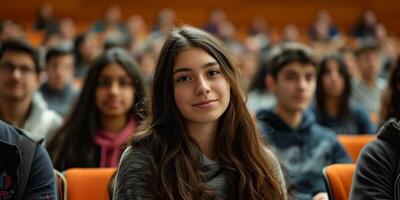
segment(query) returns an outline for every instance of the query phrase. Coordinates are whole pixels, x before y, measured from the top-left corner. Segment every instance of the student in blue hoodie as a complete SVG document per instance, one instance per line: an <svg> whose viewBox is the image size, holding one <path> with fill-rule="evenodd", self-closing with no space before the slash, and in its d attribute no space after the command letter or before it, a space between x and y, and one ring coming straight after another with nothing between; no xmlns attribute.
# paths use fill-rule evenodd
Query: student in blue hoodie
<svg viewBox="0 0 400 200"><path fill-rule="evenodd" d="M267 83L276 97L277 101L276 107L270 110L263 110L257 113L257 118L266 141L275 150L278 157L288 174L290 184L294 187L296 199L310 199L317 200L328 199L323 180L322 169L329 164L338 163L348 163L352 162L341 145L337 140L334 132L317 124L312 113L306 110L313 98L316 86L316 81L317 65L315 59L311 50L307 47L297 43L286 43L272 49L269 55L268 64L270 71L266 78Z"/></svg>

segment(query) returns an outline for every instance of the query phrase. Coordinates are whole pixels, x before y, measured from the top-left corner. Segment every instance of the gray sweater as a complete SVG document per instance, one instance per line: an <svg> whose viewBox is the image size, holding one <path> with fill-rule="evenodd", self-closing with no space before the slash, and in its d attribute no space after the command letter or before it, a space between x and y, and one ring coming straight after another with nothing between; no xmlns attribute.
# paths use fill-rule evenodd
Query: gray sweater
<svg viewBox="0 0 400 200"><path fill-rule="evenodd" d="M155 179L154 175L156 174L156 165L152 156L147 152L129 147L125 151L122 157L120 164L113 195L114 200L128 199L133 200L143 200L152 199L152 188L148 188L145 183L152 179ZM230 199L229 195L234 194L234 188L231 184L233 181L227 170L223 169L221 165L216 161L211 160L204 156L201 165L201 171L205 174L207 182L207 186L215 192L216 198L218 200ZM267 158L273 166L275 170L274 173L279 178L284 191L286 192L286 186L280 166L274 155L267 149L266 154Z"/></svg>

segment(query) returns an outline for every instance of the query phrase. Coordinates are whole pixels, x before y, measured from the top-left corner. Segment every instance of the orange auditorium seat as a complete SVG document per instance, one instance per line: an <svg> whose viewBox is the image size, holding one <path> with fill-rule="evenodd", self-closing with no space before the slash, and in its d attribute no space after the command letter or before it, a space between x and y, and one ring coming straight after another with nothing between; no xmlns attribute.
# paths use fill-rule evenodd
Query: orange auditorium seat
<svg viewBox="0 0 400 200"><path fill-rule="evenodd" d="M355 163L356 162L359 154L363 147L369 142L375 139L376 137L376 135L367 134L364 134L360 135L339 135L337 136L338 140L343 146L346 151L352 159Z"/></svg>
<svg viewBox="0 0 400 200"><path fill-rule="evenodd" d="M328 166L323 169L324 178L328 191L329 199L332 200L346 200L348 199L351 187L353 175L355 170L355 164L333 164Z"/></svg>
<svg viewBox="0 0 400 200"><path fill-rule="evenodd" d="M44 39L45 35L45 33L44 32L36 31L30 31L26 32L26 37L27 41L32 44L36 48L40 46Z"/></svg>
<svg viewBox="0 0 400 200"><path fill-rule="evenodd" d="M69 169L64 172L65 177L67 182L67 196L68 200L86 200L90 199L97 200L109 200L108 195L109 195L108 191L109 181L116 169L114 168L72 168L74 169Z"/></svg>

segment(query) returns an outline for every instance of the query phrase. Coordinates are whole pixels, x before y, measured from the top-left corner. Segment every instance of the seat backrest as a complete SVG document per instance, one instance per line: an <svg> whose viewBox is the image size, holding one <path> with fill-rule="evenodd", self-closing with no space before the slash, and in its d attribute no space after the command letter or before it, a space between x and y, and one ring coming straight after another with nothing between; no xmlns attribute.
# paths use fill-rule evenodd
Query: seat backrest
<svg viewBox="0 0 400 200"><path fill-rule="evenodd" d="M364 135L339 135L337 136L338 140L343 146L346 151L355 163L357 161L359 154L364 146L368 143L376 138L376 135L366 134L362 134Z"/></svg>
<svg viewBox="0 0 400 200"><path fill-rule="evenodd" d="M85 200L89 199L98 200L107 200L109 195L108 191L109 181L116 169L114 168L72 168L74 169L69 169L64 172L64 175L66 178L68 186L67 189L67 196L68 200Z"/></svg>
<svg viewBox="0 0 400 200"><path fill-rule="evenodd" d="M352 178L355 170L355 164L331 164L333 165L326 166L323 170L324 178L330 200L346 200L348 199L351 186L352 182Z"/></svg>
<svg viewBox="0 0 400 200"><path fill-rule="evenodd" d="M67 194L66 195L67 190L67 186L66 179L63 174L58 171L54 169L54 171L53 169L57 182L57 189L58 199L61 200L66 200Z"/></svg>

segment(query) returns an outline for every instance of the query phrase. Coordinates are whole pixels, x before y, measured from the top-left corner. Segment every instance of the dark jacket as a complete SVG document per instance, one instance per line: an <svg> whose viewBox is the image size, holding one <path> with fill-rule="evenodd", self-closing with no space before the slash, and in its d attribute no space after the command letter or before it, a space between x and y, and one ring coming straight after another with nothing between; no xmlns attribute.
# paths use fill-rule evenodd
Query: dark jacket
<svg viewBox="0 0 400 200"><path fill-rule="evenodd" d="M20 141L26 139L27 143L35 144L36 142L32 140L28 137L20 130L6 124L0 120L0 199L14 199L20 195L24 199L33 199L38 200L43 199L56 199L56 184L54 176L52 164L47 153L43 147L39 145L34 145L33 156L31 162L21 159L26 157L21 152L28 153L29 148L24 148L27 146L22 146ZM19 185L22 181L24 176L28 176L26 187L22 192L18 190ZM25 168L28 163L29 165L29 171L25 173L21 168Z"/></svg>
<svg viewBox="0 0 400 200"><path fill-rule="evenodd" d="M377 139L369 143L362 151L359 158L353 180L350 195L350 199L354 200L361 199L359 200L370 199L400 199L399 191L400 187L398 170L398 166L400 154L400 124L393 119L386 122L380 129L378 133ZM397 195L394 194L396 190Z"/></svg>
<svg viewBox="0 0 400 200"><path fill-rule="evenodd" d="M325 166L335 163L351 163L352 161L336 138L336 134L330 129L322 127L315 122L313 114L308 111L303 113L302 120L300 125L296 130L290 127L278 116L271 110L264 110L257 113L257 118L266 142L270 144L272 149L276 151L276 154L283 167L287 172L289 177L289 183L294 186L296 199L310 199L316 194L320 192L324 192L326 189L324 185L322 170Z"/></svg>
<svg viewBox="0 0 400 200"><path fill-rule="evenodd" d="M376 129L374 125L371 121L368 114L360 105L350 104L348 114L347 112L345 116L331 117L325 115L315 107L313 109L316 119L317 123L318 123L333 130L338 134L354 135L359 134L369 134L376 133Z"/></svg>

